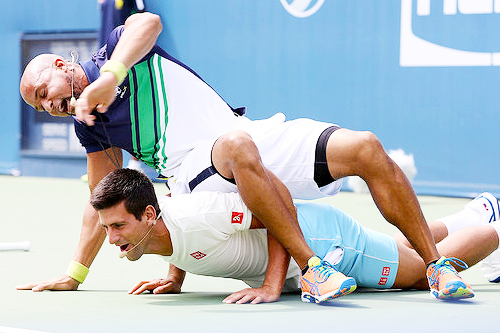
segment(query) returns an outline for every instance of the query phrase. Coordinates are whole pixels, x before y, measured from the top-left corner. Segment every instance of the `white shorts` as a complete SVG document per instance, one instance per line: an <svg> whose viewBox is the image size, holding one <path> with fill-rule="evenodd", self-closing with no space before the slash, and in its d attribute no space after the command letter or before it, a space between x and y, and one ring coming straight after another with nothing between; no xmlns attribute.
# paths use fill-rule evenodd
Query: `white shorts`
<svg viewBox="0 0 500 333"><path fill-rule="evenodd" d="M320 122L303 118L285 122L282 113L268 119L250 122L250 126L241 129L247 132L251 135L259 150L264 165L274 173L287 187L294 199L312 199L337 194L343 184L341 179L320 188L314 180L314 169L316 146L319 136L325 129L335 125L330 123ZM193 188L191 189L189 185L193 180L212 166L211 157L212 148L216 139L205 142L199 145L189 153L179 167L174 171L174 175L169 181L169 185L172 195L197 191L208 191L237 192L237 186L212 171L210 175Z"/></svg>

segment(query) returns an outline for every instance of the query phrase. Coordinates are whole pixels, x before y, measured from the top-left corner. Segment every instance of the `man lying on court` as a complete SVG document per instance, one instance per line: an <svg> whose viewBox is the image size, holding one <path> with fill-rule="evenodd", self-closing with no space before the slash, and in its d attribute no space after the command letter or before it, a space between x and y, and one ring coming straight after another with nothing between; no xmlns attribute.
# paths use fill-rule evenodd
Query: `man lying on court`
<svg viewBox="0 0 500 333"><path fill-rule="evenodd" d="M251 120L230 106L191 69L166 53L156 42L162 28L160 17L149 12L129 16L124 26L117 27L110 35L106 44L87 61L76 63L54 54L43 54L36 57L27 65L21 79L20 90L23 99L37 110L56 116L73 116L76 134L87 152L88 185L91 191L104 176L114 169L122 167L122 148L154 168L168 180L172 195L200 191L239 192L246 205L274 237L287 249L301 269L307 270L309 260L314 254L303 239L295 217L290 213L293 209L291 199L281 197L272 181L263 170L267 167L282 181L295 199L312 199L327 195L335 195L340 189L343 176L358 175L367 182L374 200L383 216L405 234L428 267L432 267L440 257L412 187L402 171L387 154L378 138L371 132L354 131L329 123L304 118L287 121L282 113L262 120ZM61 277L17 287L34 291L51 290L76 290L97 254L106 236L98 222L96 212L87 202L78 246L67 273Z"/></svg>
<svg viewBox="0 0 500 333"><path fill-rule="evenodd" d="M305 275L300 282L300 271L293 261L288 265L287 257L282 254L283 248L271 243L266 247L266 231L244 204L237 193L203 192L172 197L156 197L152 183L145 175L134 170L122 169L111 173L102 180L92 193L91 203L98 213L102 225L107 232L110 243L120 247L122 254L130 260L137 260L144 254L158 254L177 269L170 269L168 278L142 282L131 289L130 293L138 294L148 290L157 293L177 293L181 291L181 287L186 271L196 274L239 279L256 289L265 288L272 291L274 296L266 299L254 295L251 289L245 289L229 296L223 301L229 303L258 303L278 300L281 291L297 291L302 284L302 300L306 302L318 302L317 298L304 290L304 285L317 278L325 279L321 272L314 272L309 276ZM311 249L338 271L332 279L347 289L338 297L353 291L356 284L344 275L352 276L359 286L377 288L402 288L429 289L439 298L446 298L449 292L459 298L473 297L470 288L458 278L452 264L460 269L472 266L498 248L500 227L498 220L498 202L491 194L485 193L466 205L461 212L431 223L430 227L436 239L438 250L449 258L440 260L426 275L426 265L401 234L392 237L363 227L352 218L340 210L328 205L313 203L296 203L299 224ZM281 272L265 275L269 257L276 264L275 255L281 260Z"/></svg>

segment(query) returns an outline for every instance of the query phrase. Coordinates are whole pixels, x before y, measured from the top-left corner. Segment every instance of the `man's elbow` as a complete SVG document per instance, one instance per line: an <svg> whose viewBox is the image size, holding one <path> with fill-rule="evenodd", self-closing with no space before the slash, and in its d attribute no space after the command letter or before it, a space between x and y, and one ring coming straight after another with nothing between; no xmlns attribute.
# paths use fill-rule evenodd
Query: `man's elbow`
<svg viewBox="0 0 500 333"><path fill-rule="evenodd" d="M129 16L125 22L125 29L133 23L135 23L139 21L141 25L147 25L149 31L156 31L158 35L162 30L162 24L160 16L156 14L148 12L142 12L144 13L139 13Z"/></svg>
<svg viewBox="0 0 500 333"><path fill-rule="evenodd" d="M147 15L147 19L149 23L150 25L151 23L151 28L155 30L159 33L161 32L163 27L162 24L161 19L159 15L147 12L143 13Z"/></svg>

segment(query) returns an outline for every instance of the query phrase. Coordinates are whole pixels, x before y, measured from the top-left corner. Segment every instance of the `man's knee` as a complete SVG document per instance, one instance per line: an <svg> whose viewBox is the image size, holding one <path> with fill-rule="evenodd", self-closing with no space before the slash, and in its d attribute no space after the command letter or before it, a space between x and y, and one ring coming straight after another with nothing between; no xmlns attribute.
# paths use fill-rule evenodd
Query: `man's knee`
<svg viewBox="0 0 500 333"><path fill-rule="evenodd" d="M359 161L368 160L381 154L386 154L384 149L380 141L375 134L369 131L356 131L345 129L340 129L333 133L329 140L327 149L331 155L339 160L352 161L352 162Z"/></svg>
<svg viewBox="0 0 500 333"><path fill-rule="evenodd" d="M372 132L366 131L361 131L357 132L354 132L354 143L357 149L361 153L368 154L373 152L377 152L382 149L382 145L380 141L376 135Z"/></svg>
<svg viewBox="0 0 500 333"><path fill-rule="evenodd" d="M219 145L218 149L223 150L226 154L234 157L240 154L244 154L251 151L256 148L252 138L249 134L243 131L239 130L234 130L223 135L217 140L216 145Z"/></svg>
<svg viewBox="0 0 500 333"><path fill-rule="evenodd" d="M380 141L374 133L367 131L355 131L347 129L339 129L332 134L327 145L327 162L330 173L335 180L346 176L355 175L362 176L372 171L377 167L387 164L388 157Z"/></svg>
<svg viewBox="0 0 500 333"><path fill-rule="evenodd" d="M373 159L381 156L382 155L387 155L380 141L377 136L373 133L368 131L364 131L362 132L356 132L355 141L356 149L354 150L358 152L358 157L360 160L373 161Z"/></svg>
<svg viewBox="0 0 500 333"><path fill-rule="evenodd" d="M246 132L239 130L234 130L223 135L217 140L214 146L212 157L214 164L222 164L233 167L236 166L249 165L260 162L260 155L256 146L251 136Z"/></svg>

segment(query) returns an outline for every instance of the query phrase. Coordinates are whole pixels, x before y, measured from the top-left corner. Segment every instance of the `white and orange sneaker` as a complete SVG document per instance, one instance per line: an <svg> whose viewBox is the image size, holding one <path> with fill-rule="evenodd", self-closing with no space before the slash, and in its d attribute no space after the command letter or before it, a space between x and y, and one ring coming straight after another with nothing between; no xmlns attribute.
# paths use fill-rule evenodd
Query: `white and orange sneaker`
<svg viewBox="0 0 500 333"><path fill-rule="evenodd" d="M308 261L308 269L301 277L301 284L302 294L301 299L303 302L314 303L319 303L331 299L337 298L348 294L354 291L357 287L355 279L351 277L347 277L326 261L322 261L319 257L313 256Z"/></svg>
<svg viewBox="0 0 500 333"><path fill-rule="evenodd" d="M468 268L467 264L461 260L456 258L447 258L443 256L434 264L429 265L426 273L430 288L431 295L432 295L439 299L461 299L474 297L474 292L470 286L464 282L452 265L452 263L463 268Z"/></svg>

